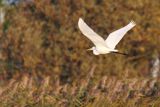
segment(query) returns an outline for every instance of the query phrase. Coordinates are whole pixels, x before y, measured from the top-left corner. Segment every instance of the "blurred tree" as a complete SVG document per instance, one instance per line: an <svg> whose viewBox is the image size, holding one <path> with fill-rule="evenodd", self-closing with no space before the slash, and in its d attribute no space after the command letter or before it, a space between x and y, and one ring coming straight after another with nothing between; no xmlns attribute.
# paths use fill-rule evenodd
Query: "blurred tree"
<svg viewBox="0 0 160 107"><path fill-rule="evenodd" d="M2 33L1 38L3 38L0 43L2 47L3 52L2 56L4 57L5 61L6 67L11 67L13 71L23 71L34 72L40 74L47 73L54 76L57 75L61 77L62 81L66 78L65 80L70 82L74 79L79 79L85 76L90 68L95 64L97 65L96 72L96 78L99 78L103 75L111 75L118 76L120 79L127 71L129 74L128 78L138 76L144 77L147 76L150 69L150 62L153 58L156 53L160 54L159 41L160 39L158 35L160 35L159 29L160 27L159 23L160 5L158 1L151 1L147 0L143 1L137 0L131 1L133 0L124 1L126 0L106 0L108 1L100 0L53 0L35 0L29 3L23 2L18 3L17 6L12 6L7 8L6 20L4 24ZM125 36L121 43L118 45L117 50L120 46L121 51L127 52L132 55L129 57L111 54L98 56L91 55L93 54L84 50L94 45L82 35L78 29L77 24L79 17L82 17L86 21L88 25L105 38L107 34L127 24L130 20L134 20L137 24L137 26ZM6 71L10 70L6 68Z"/></svg>

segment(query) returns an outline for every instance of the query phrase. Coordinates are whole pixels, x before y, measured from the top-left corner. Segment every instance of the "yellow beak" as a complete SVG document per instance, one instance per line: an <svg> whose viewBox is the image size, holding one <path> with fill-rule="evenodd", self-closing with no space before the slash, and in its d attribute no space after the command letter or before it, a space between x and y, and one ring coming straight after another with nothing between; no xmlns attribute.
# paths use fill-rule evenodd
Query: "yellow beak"
<svg viewBox="0 0 160 107"><path fill-rule="evenodd" d="M86 50L89 51L93 50L94 49L90 48L88 49Z"/></svg>

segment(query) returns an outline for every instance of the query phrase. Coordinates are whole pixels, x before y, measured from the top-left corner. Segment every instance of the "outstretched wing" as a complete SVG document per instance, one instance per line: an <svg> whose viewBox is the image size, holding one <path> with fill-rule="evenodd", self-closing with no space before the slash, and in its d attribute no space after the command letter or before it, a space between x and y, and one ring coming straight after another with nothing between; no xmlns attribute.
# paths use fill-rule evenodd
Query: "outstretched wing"
<svg viewBox="0 0 160 107"><path fill-rule="evenodd" d="M93 31L81 18L79 18L78 25L79 28L82 33L83 34L94 43L95 46L100 45L105 45L106 47L106 44L103 38Z"/></svg>
<svg viewBox="0 0 160 107"><path fill-rule="evenodd" d="M105 40L106 43L109 48L114 49L115 47L127 32L131 29L136 25L134 21L131 21L129 24L124 27L109 34L108 38Z"/></svg>

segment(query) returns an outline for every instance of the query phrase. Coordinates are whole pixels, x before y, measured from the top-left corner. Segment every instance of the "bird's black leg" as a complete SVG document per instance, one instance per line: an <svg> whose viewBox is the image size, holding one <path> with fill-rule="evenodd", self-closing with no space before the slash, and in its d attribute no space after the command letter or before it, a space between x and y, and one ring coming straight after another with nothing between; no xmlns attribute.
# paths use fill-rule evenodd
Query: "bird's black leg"
<svg viewBox="0 0 160 107"><path fill-rule="evenodd" d="M128 56L130 55L126 53L116 52L110 52L112 53L119 54L127 56Z"/></svg>

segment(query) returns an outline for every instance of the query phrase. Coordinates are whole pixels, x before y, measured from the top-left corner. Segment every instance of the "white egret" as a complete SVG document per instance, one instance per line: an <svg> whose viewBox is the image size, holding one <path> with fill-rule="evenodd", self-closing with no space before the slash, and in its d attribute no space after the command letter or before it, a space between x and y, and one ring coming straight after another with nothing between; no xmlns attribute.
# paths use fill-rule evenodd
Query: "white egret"
<svg viewBox="0 0 160 107"><path fill-rule="evenodd" d="M117 53L127 55L124 53L117 52L119 51L115 49L116 46L126 33L136 25L134 21L132 21L127 25L124 27L109 34L108 38L105 40L91 29L82 19L83 18L79 18L78 25L79 28L82 33L83 34L89 39L92 41L95 46L94 46L91 48L87 50L93 50L93 54L97 55L102 54L113 53Z"/></svg>

